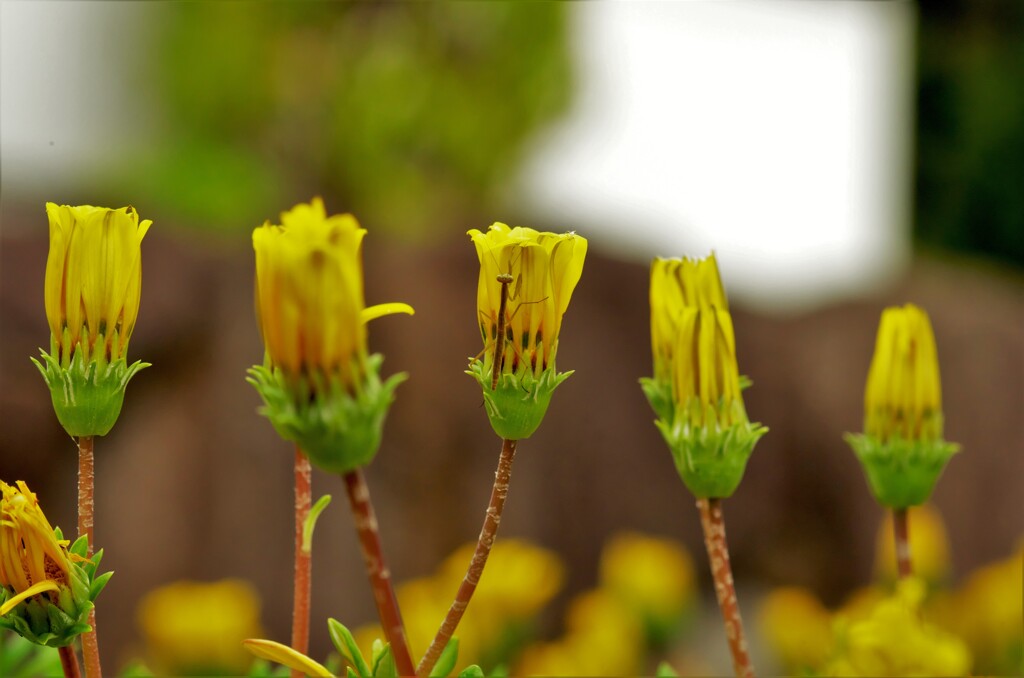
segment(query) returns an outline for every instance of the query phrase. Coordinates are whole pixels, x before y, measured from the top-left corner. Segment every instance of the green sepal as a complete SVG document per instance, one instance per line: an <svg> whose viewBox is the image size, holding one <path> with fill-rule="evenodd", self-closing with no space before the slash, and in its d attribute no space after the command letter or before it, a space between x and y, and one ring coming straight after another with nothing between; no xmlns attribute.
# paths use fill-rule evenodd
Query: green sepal
<svg viewBox="0 0 1024 678"><path fill-rule="evenodd" d="M485 675L483 671L479 666L474 664L467 667L461 672L458 674L458 678L484 678Z"/></svg>
<svg viewBox="0 0 1024 678"><path fill-rule="evenodd" d="M651 377L644 377L639 380L641 388L659 419L670 421L673 417L675 405L673 400L671 383L669 381L661 380Z"/></svg>
<svg viewBox="0 0 1024 678"><path fill-rule="evenodd" d="M454 669L458 658L459 642L456 637L450 638L438 659L434 667L429 674L430 678L443 678L449 675Z"/></svg>
<svg viewBox="0 0 1024 678"><path fill-rule="evenodd" d="M42 375L49 388L55 413L60 423L71 437L102 436L109 432L117 420L122 409L125 391L128 382L137 373L151 364L137 361L129 366L123 357L108 363L99 351L91 359L87 359L85 350L75 350L72 358L61 363L55 356L58 352L55 341L51 338L51 354L40 348L42 361L30 358Z"/></svg>
<svg viewBox="0 0 1024 678"><path fill-rule="evenodd" d="M296 443L315 465L325 471L342 474L369 464L379 450L385 417L393 400L396 387L408 377L405 373L395 374L382 383L379 374L384 356L376 353L365 360L365 377L356 395L349 394L339 377L319 374L312 377L290 378L279 368L264 365L251 367L247 380L259 393L265 404L259 412L267 417L282 438Z"/></svg>
<svg viewBox="0 0 1024 678"><path fill-rule="evenodd" d="M960 445L942 440L913 441L895 437L885 442L867 434L847 434L844 438L851 447L861 463L870 489L879 503L890 508L905 508L925 503L931 495L935 485L950 458L959 451Z"/></svg>
<svg viewBox="0 0 1024 678"><path fill-rule="evenodd" d="M29 598L21 602L0 619L0 628L12 630L31 642L50 647L57 648L69 645L79 634L92 630L87 620L96 598L106 585L113 572L96 575L97 568L102 556L102 549L90 559L83 559L87 548L87 539L83 534L69 549L69 581L54 592L43 593ZM0 605L15 594L8 587L0 587ZM61 529L55 527L54 534L59 541L63 539ZM51 599L55 593L57 601Z"/></svg>
<svg viewBox="0 0 1024 678"><path fill-rule="evenodd" d="M328 618L329 635L335 647L341 656L350 664L356 675L362 678L368 678L372 675L369 667L350 631L344 625L334 618Z"/></svg>
<svg viewBox="0 0 1024 678"><path fill-rule="evenodd" d="M472 361L466 373L475 378L482 388L485 408L493 429L500 438L511 440L527 439L536 431L544 417L555 389L571 375L573 371L558 373L553 365L542 372L539 378L533 376L532 372L524 369L516 373L500 373L496 390L491 390L492 374L489 366L481 360Z"/></svg>
<svg viewBox="0 0 1024 678"><path fill-rule="evenodd" d="M659 419L656 424L670 448L679 474L684 483L697 498L727 498L734 493L742 479L747 462L758 439L768 431L766 427L750 422L736 423L723 428L707 427L673 426Z"/></svg>

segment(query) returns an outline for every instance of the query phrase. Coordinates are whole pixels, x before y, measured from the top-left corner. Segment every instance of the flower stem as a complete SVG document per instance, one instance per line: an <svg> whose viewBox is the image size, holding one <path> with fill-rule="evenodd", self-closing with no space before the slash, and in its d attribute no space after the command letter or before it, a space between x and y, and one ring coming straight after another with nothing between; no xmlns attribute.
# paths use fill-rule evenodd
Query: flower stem
<svg viewBox="0 0 1024 678"><path fill-rule="evenodd" d="M717 599L723 616L726 634L733 661L734 670L737 677L754 677L754 670L749 656L732 575L723 514L721 507L721 499L711 498L697 500L705 539L705 544L710 563Z"/></svg>
<svg viewBox="0 0 1024 678"><path fill-rule="evenodd" d="M310 619L311 568L311 551L304 550L303 537L305 524L311 508L311 466L308 459L296 445L294 470L295 482L295 546L293 612L291 645L293 649L302 654L308 654ZM291 678L302 678L303 672L292 669Z"/></svg>
<svg viewBox="0 0 1024 678"><path fill-rule="evenodd" d="M78 536L86 535L88 539L87 557L92 557L94 550L94 440L92 436L82 436L78 438L79 458L78 485ZM83 659L87 678L101 678L102 675L96 630L96 613L94 607L89 613L88 622L92 630L81 635Z"/></svg>
<svg viewBox="0 0 1024 678"><path fill-rule="evenodd" d="M509 487L512 465L516 449L516 441L505 439L503 443L490 500L475 552L453 602L435 637L419 665L417 672L419 676L428 676L456 629L478 584L496 537Z"/></svg>
<svg viewBox="0 0 1024 678"><path fill-rule="evenodd" d="M415 672L395 594L392 586L390 571L385 561L376 518L367 486L361 468L342 474L349 500L369 579L385 636L390 645L399 675L404 676L414 676Z"/></svg>
<svg viewBox="0 0 1024 678"><path fill-rule="evenodd" d="M78 660L72 644L58 648L61 664L65 678L80 678L81 675Z"/></svg>
<svg viewBox="0 0 1024 678"><path fill-rule="evenodd" d="M900 579L912 576L912 563L909 539L908 510L904 508L893 509L893 521L898 575Z"/></svg>

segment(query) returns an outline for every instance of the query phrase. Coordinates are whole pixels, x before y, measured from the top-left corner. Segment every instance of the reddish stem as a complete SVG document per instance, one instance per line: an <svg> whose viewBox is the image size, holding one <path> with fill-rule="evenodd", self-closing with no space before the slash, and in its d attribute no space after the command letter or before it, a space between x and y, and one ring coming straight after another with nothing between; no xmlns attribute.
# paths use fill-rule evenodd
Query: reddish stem
<svg viewBox="0 0 1024 678"><path fill-rule="evenodd" d="M295 545L293 613L291 647L302 654L308 654L310 619L311 569L311 550L307 551L303 547L304 526L311 509L311 466L309 460L296 445L294 470L295 482ZM301 678L304 674L297 670L292 670L290 678Z"/></svg>
<svg viewBox="0 0 1024 678"><path fill-rule="evenodd" d="M58 648L61 664L65 678L80 678L81 675L78 660L74 650L73 645L69 645Z"/></svg>
<svg viewBox="0 0 1024 678"><path fill-rule="evenodd" d="M94 550L94 440L92 436L83 436L78 438L79 458L78 485L78 536L86 535L88 539L87 557L92 557ZM87 678L101 678L102 675L96 630L96 614L95 607L89 613L88 622L92 630L81 635L83 659Z"/></svg>
<svg viewBox="0 0 1024 678"><path fill-rule="evenodd" d="M697 500L705 539L705 544L710 563L717 599L723 616L727 640L731 651L736 677L754 677L754 670L749 656L732 575L723 514L721 507L721 499L711 498Z"/></svg>
<svg viewBox="0 0 1024 678"><path fill-rule="evenodd" d="M912 575L912 562L909 538L909 531L908 510L904 508L893 509L893 519L895 542L895 553L897 561L897 567L899 578L905 578Z"/></svg>
<svg viewBox="0 0 1024 678"><path fill-rule="evenodd" d="M456 629L477 587L496 537L509 487L511 472L517 441L505 439L503 443L490 500L475 552L453 602L435 637L419 665L417 672L419 676L428 676Z"/></svg>
<svg viewBox="0 0 1024 678"><path fill-rule="evenodd" d="M414 676L415 672L391 579L390 571L385 561L376 518L371 501L369 491L361 470L357 468L343 475L358 537L385 637L389 643L400 676Z"/></svg>

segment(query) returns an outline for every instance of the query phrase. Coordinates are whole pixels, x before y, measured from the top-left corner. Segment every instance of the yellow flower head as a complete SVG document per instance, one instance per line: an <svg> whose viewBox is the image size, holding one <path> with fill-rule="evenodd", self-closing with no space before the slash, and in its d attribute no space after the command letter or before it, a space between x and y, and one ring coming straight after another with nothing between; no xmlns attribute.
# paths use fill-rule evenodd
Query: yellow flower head
<svg viewBox="0 0 1024 678"><path fill-rule="evenodd" d="M261 635L259 596L245 581L228 579L214 582L177 581L148 592L139 603L138 617L149 657L159 669L174 675L243 675L251 662L251 658L241 644L243 640Z"/></svg>
<svg viewBox="0 0 1024 678"><path fill-rule="evenodd" d="M838 624L836 647L840 649L839 653L825 669L824 675L857 676L956 676L969 674L972 660L970 652L962 640L926 622L922 617L920 609L925 593L925 585L921 580L909 578L899 581L895 594L880 601L867 618L847 625Z"/></svg>
<svg viewBox="0 0 1024 678"><path fill-rule="evenodd" d="M673 540L634 533L624 533L615 536L604 546L600 561L600 585L618 597L645 620L649 633L667 635L690 607L695 603L695 573L691 556L682 545Z"/></svg>
<svg viewBox="0 0 1024 678"><path fill-rule="evenodd" d="M869 372L865 394L865 433L884 443L891 438L928 441L941 439L943 424L938 360L935 341L928 315L921 309L911 304L900 307L889 307L883 312L877 336L875 352Z"/></svg>
<svg viewBox="0 0 1024 678"><path fill-rule="evenodd" d="M772 591L763 599L758 617L758 626L766 640L788 675L805 675L809 672L819 672L832 651L832 621L830 613L810 591L800 587L782 587Z"/></svg>
<svg viewBox="0 0 1024 678"><path fill-rule="evenodd" d="M309 204L301 204L281 215L282 225L266 224L253 232L253 243L256 255L256 292L258 317L267 352L273 365L295 375L314 371L338 375L352 389L361 381L363 360L366 354L366 331L360 316L364 308L361 245L365 231L350 214L327 217L322 201L318 197Z"/></svg>
<svg viewBox="0 0 1024 678"><path fill-rule="evenodd" d="M35 494L31 492L24 481L18 481L14 487L0 481L2 500L0 504L0 584L7 589L8 597L0 610L0 615L5 615L22 601L35 595L51 597L57 603L59 588L68 588L70 581L70 565L67 540L58 540L53 529L41 509Z"/></svg>
<svg viewBox="0 0 1024 678"><path fill-rule="evenodd" d="M696 496L724 498L732 495L742 478L746 463L756 442L768 429L748 421L741 393L733 326L715 259L713 255L703 260L657 260L653 261L650 290L652 345L654 360L654 377L641 379L642 388L658 417L656 424L669 446L683 481Z"/></svg>
<svg viewBox="0 0 1024 678"><path fill-rule="evenodd" d="M688 258L678 259L654 259L651 270L650 293L652 349L654 363L654 375L656 379L670 379L672 362L679 332L680 315L685 307L714 307L728 312L728 304L720 278L716 259L713 253L706 258L697 260Z"/></svg>
<svg viewBox="0 0 1024 678"><path fill-rule="evenodd" d="M141 289L141 242L152 222L148 220L140 221L134 207L111 209L88 206L70 206L47 203L46 209L49 220L50 246L45 275L45 309L56 351L54 358L66 367L75 351L83 351L86 359L116 360L124 356L137 318Z"/></svg>
<svg viewBox="0 0 1024 678"><path fill-rule="evenodd" d="M558 235L521 227L510 228L503 223L494 223L486 233L473 229L468 232L476 248L481 268L478 286L478 320L485 347L485 363L492 364L497 336L502 284L498 282L498 275L510 275L502 341L502 372L507 373L528 372L537 377L555 361L562 318L568 307L573 291L580 279L587 249L587 240L573 233Z"/></svg>

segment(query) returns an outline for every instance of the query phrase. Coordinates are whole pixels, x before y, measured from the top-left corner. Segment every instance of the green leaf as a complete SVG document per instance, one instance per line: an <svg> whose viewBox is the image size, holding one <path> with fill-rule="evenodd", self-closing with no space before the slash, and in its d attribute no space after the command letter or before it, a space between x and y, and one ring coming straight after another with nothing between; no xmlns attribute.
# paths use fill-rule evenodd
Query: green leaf
<svg viewBox="0 0 1024 678"><path fill-rule="evenodd" d="M485 675L483 671L479 666L474 664L464 669L458 676L458 678L484 678Z"/></svg>
<svg viewBox="0 0 1024 678"><path fill-rule="evenodd" d="M396 664L389 645L385 645L383 651L377 657L373 669L373 678L399 678Z"/></svg>
<svg viewBox="0 0 1024 678"><path fill-rule="evenodd" d="M449 675L454 669L458 658L459 642L456 637L450 638L430 674L430 678L442 678Z"/></svg>
<svg viewBox="0 0 1024 678"><path fill-rule="evenodd" d="M303 526L302 550L307 554L311 553L312 543L312 538L316 522L320 514L329 504L331 500L331 495L324 495L312 506Z"/></svg>
<svg viewBox="0 0 1024 678"><path fill-rule="evenodd" d="M336 619L328 618L329 635L338 652L354 666L359 676L366 678L373 675L350 631Z"/></svg>

